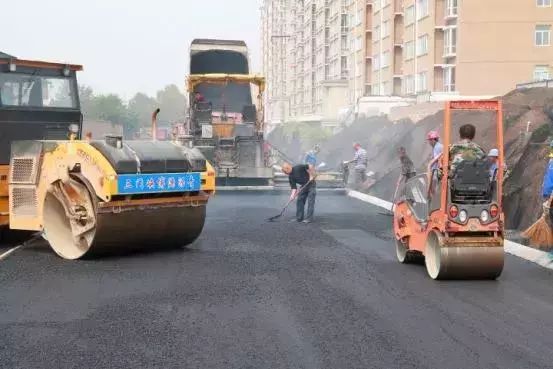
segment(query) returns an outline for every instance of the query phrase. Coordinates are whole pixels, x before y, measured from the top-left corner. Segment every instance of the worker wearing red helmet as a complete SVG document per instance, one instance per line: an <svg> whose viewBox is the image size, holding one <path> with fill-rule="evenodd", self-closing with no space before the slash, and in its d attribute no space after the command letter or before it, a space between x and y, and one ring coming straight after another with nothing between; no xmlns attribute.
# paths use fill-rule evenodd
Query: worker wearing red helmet
<svg viewBox="0 0 553 369"><path fill-rule="evenodd" d="M432 148L432 156L429 165L428 164L429 172L439 168L439 164L438 162L443 152L443 145L439 141L440 137L438 131L430 131L427 135L427 140Z"/></svg>

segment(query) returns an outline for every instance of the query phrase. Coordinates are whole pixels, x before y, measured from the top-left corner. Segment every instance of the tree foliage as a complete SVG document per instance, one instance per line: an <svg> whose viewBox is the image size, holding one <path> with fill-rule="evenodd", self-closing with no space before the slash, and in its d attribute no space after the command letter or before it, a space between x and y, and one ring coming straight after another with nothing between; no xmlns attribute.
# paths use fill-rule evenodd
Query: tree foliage
<svg viewBox="0 0 553 369"><path fill-rule="evenodd" d="M130 136L139 131L140 128L149 126L152 112L157 108L161 110L158 118L161 123L171 123L184 120L186 108L186 100L185 95L181 93L176 85L169 85L156 93L156 99L140 92L136 93L128 102L123 101L117 94L95 94L92 88L88 86L79 86L79 95L84 118L88 120L101 120L122 125L126 135Z"/></svg>

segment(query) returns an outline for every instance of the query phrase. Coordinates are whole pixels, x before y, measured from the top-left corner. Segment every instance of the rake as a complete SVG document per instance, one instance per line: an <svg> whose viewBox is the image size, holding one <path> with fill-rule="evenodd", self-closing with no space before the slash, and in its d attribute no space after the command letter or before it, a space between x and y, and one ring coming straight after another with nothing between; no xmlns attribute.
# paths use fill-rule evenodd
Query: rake
<svg viewBox="0 0 553 369"><path fill-rule="evenodd" d="M288 200L288 201L282 209L280 213L267 219L268 222L272 222L283 216L287 208L293 201L297 199L297 198L303 191L313 180L314 179L310 179L304 186L300 187L300 188L293 197Z"/></svg>

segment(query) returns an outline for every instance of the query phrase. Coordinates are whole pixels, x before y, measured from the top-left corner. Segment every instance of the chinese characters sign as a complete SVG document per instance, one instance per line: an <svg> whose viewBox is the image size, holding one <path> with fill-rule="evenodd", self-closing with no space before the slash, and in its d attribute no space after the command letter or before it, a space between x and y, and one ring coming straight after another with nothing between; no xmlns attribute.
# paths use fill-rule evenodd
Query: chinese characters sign
<svg viewBox="0 0 553 369"><path fill-rule="evenodd" d="M138 174L118 175L118 193L121 194L158 193L163 192L175 192L198 191L201 187L201 180L200 173L183 173L173 174L170 173L166 174Z"/></svg>

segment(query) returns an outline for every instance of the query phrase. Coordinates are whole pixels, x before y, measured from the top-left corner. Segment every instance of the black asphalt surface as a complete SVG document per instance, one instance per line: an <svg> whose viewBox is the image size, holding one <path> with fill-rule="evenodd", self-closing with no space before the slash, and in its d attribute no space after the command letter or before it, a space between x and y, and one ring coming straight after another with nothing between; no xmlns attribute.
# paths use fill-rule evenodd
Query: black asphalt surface
<svg viewBox="0 0 553 369"><path fill-rule="evenodd" d="M397 264L390 234L390 218L379 214L378 208L344 196L318 193L316 222L308 225L289 222L292 211L280 222L268 223L264 220L277 212L286 197L267 194L219 194L210 202L207 223L201 238L188 250L134 255L105 259L73 262L60 260L44 245L26 246L0 262L0 368L384 368L553 368L553 272L512 256L507 257L505 271L498 281L437 282L429 279L423 266Z"/></svg>

